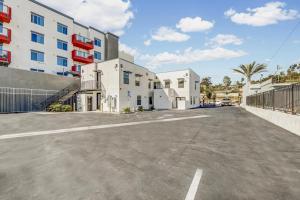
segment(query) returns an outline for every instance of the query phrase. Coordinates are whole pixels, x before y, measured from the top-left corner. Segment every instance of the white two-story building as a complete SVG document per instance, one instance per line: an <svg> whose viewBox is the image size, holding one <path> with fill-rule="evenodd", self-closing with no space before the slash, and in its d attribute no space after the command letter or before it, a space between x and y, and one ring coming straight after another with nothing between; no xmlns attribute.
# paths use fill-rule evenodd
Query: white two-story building
<svg viewBox="0 0 300 200"><path fill-rule="evenodd" d="M137 65L131 62L121 58L119 58L103 62L86 65L81 68L81 91L78 97L78 111L94 111L98 110L104 112L122 113L128 107L132 112L141 109L148 110L155 109L159 110L164 109L188 109L198 107L200 106L200 77L190 69L181 71L171 72L156 74L143 67Z"/></svg>

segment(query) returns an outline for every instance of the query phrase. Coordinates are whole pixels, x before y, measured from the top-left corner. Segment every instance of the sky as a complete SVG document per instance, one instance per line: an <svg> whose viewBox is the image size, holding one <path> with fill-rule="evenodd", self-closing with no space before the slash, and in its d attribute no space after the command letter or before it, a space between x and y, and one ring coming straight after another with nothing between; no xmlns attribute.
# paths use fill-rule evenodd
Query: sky
<svg viewBox="0 0 300 200"><path fill-rule="evenodd" d="M76 21L99 28L100 30L112 32L120 36L120 48L125 51L135 56L136 63L146 67L155 72L161 72L191 68L202 77L211 76L214 83L221 83L224 76L230 76L234 82L242 77L231 70L242 64L246 64L254 61L268 65L268 72L263 75L274 74L278 64L282 70L287 69L289 65L300 62L300 0L292 0L273 1L267 0L137 0L65 0L63 5L60 0L38 0L75 18ZM255 77L259 79L260 75Z"/></svg>

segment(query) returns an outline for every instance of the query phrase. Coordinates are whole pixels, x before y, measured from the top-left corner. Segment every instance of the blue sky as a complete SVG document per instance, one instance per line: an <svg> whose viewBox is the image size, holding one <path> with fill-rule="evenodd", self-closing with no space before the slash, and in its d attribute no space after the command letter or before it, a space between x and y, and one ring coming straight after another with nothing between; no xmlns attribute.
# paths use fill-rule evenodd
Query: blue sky
<svg viewBox="0 0 300 200"><path fill-rule="evenodd" d="M300 20L300 0L294 0L219 0L83 0L65 0L63 5L60 0L38 0L75 18L78 22L120 35L120 45L121 49L135 55L136 63L148 67L155 72L159 72L191 68L197 72L201 77L208 76L212 77L215 83L222 82L223 76L228 75L234 80L240 80L241 76L232 72L232 68L254 61L268 64L268 73L275 73L277 64L281 66L283 70L295 62L300 62L300 24L273 60L270 60L282 43Z"/></svg>
<svg viewBox="0 0 300 200"><path fill-rule="evenodd" d="M121 37L121 43L126 45L133 50L138 52L136 62L143 65L147 65L147 61L143 59L139 59L139 56L148 55L156 55L165 52L175 53L179 50L178 57L186 49L190 48L203 50L214 48L207 45L208 42L219 34L228 35L234 35L243 41L237 44L228 44L221 47L229 50L244 51L245 55L233 58L197 61L189 63L169 63L156 66L148 66L156 72L175 70L186 68L191 68L197 72L201 77L205 76L209 76L213 78L214 82L222 82L224 75L228 75L235 80L240 80L240 75L232 73L232 68L244 63L255 61L262 63L268 63L268 73L275 73L277 64L284 68L295 62L300 61L300 28L299 26L272 61L269 60L280 46L287 36L299 21L299 16L291 14L291 19L278 19L274 22L271 15L270 18L271 22L259 25L240 24L233 21L228 17L223 14L232 7L237 13L247 13L247 8L256 9L254 8L263 7L268 3L275 3L274 1L256 0L162 0L132 0L131 7L134 13L134 18L129 26ZM152 41L150 46L145 46L144 41L148 40L162 26L168 27L182 33L176 26L181 19L188 17L193 18L198 17L214 23L213 28L204 31L183 33L191 36L189 40L181 42ZM279 1L286 4L280 8L285 12L289 12L291 10L300 11L300 2L296 0Z"/></svg>

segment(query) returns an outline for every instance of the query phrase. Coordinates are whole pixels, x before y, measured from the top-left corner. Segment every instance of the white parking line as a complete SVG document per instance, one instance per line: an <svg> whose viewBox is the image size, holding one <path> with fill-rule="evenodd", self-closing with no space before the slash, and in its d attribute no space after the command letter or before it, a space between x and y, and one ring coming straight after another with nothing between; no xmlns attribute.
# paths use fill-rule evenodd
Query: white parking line
<svg viewBox="0 0 300 200"><path fill-rule="evenodd" d="M112 124L93 126L80 127L64 129L52 130L45 131L29 132L12 134L0 135L0 140L11 139L16 138L31 137L36 136L47 135L63 133L68 133L82 131L99 129L114 128L118 127L131 126L144 124L157 123L168 122L184 120L190 119L194 119L205 118L210 117L207 115L198 115L200 116L183 117L177 118L173 118L157 120L146 121L134 122L116 124Z"/></svg>
<svg viewBox="0 0 300 200"><path fill-rule="evenodd" d="M185 200L194 200L197 192L198 188L203 172L203 170L199 169L197 169L192 182L190 186L189 190L186 196Z"/></svg>

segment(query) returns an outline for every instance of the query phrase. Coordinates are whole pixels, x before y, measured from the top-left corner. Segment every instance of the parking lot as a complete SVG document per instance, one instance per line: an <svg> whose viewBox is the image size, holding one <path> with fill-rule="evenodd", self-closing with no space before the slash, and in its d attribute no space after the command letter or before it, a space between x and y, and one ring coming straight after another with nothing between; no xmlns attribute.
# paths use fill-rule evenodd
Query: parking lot
<svg viewBox="0 0 300 200"><path fill-rule="evenodd" d="M67 113L57 114L35 113L0 115L0 200L26 200L30 199L51 200L189 200L253 200L298 200L300 195L300 137L290 133L237 107L225 107L221 108L199 109L185 111L161 111L119 115L95 113ZM195 172L200 169L202 173L198 184L194 184ZM196 196L192 199L187 197L192 187L196 192Z"/></svg>

